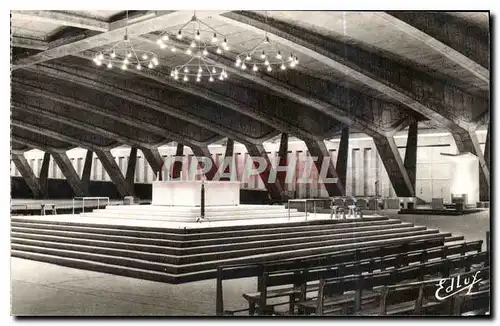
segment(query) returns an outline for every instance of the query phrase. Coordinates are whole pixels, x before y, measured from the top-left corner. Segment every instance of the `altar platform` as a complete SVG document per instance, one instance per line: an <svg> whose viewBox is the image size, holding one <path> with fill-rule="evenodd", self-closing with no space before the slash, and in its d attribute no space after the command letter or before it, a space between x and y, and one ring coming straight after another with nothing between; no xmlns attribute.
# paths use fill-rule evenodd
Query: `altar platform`
<svg viewBox="0 0 500 326"><path fill-rule="evenodd" d="M197 215L194 213L191 219L161 216L150 216L142 215L142 218L132 218L131 215L124 215L119 212L115 214L105 215L99 212L107 210L98 210L94 213L72 214L44 215L38 215L18 216L12 217L28 221L39 222L72 223L96 225L143 227L163 229L204 229L211 228L247 226L258 225L262 226L267 225L271 226L276 225L297 224L295 223L330 221L330 215L325 213L308 213L306 221L304 212L292 212L291 217L288 219L288 211L281 207L280 211L278 216L272 217L261 216L254 218L235 218L229 215L225 215L219 213L219 219L214 217L198 222L196 221ZM363 219L377 218L384 217L379 215L364 215ZM346 216L346 220L352 221L360 219L355 217ZM140 210L132 216L140 216ZM148 205L140 205L140 208L144 207L148 207ZM241 205L244 206L259 206L257 205Z"/></svg>

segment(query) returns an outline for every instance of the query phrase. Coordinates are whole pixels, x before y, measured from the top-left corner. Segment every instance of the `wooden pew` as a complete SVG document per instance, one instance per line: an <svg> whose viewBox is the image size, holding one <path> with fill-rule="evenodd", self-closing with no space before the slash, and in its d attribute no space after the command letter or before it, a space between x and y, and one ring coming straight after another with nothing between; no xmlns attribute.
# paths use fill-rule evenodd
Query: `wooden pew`
<svg viewBox="0 0 500 326"><path fill-rule="evenodd" d="M491 296L491 288L487 288L470 294L464 293L458 296L455 301L453 312L453 316L470 315L484 315L490 312Z"/></svg>
<svg viewBox="0 0 500 326"><path fill-rule="evenodd" d="M481 250L482 241L476 241L467 243L409 251L405 250L418 248L418 246L409 244L400 246L383 248L373 251L358 252L357 259L345 260L341 263L335 263L327 262L322 265L311 266L304 261L298 269L282 269L272 266L263 266L263 277L259 279L259 292L242 294L249 304L249 314L252 315L257 305L260 309L259 313L269 312L267 299L283 297L288 297L289 312L293 312L295 299L305 300L306 292L318 291L318 283L306 285L308 283L324 278L368 272L376 270L384 270L391 267L396 268L418 262L422 263L429 259L445 257L456 254L463 255L468 252L477 252ZM282 287L278 289L269 289L273 287Z"/></svg>
<svg viewBox="0 0 500 326"><path fill-rule="evenodd" d="M455 315L459 315L465 311L470 311L471 307L480 308L489 308L489 289L479 291L469 296L464 293L460 293L445 300L439 301L436 297L436 286L440 279L430 280L410 283L385 286L374 288L373 291L381 293L380 300L380 307L362 312L361 315L394 315L411 314L416 315L425 313ZM471 276L479 270L482 280L489 279L489 268L481 268L483 269L473 271L466 273L457 273L462 277Z"/></svg>

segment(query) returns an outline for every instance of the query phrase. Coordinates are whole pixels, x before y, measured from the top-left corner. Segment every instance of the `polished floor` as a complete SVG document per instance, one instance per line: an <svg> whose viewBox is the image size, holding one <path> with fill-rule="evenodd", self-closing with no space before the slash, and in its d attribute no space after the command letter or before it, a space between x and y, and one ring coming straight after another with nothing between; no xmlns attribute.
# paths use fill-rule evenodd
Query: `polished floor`
<svg viewBox="0 0 500 326"><path fill-rule="evenodd" d="M173 285L63 267L55 265L15 258L11 258L11 314L19 316L150 316L178 316L215 315L215 279L177 285ZM455 235L464 235L466 240L485 240L486 231L489 230L489 211L460 216L443 216L397 215L397 211L380 212L419 225L451 232ZM245 308L245 301L240 294L256 290L256 279L251 278L224 282L224 300L226 309Z"/></svg>

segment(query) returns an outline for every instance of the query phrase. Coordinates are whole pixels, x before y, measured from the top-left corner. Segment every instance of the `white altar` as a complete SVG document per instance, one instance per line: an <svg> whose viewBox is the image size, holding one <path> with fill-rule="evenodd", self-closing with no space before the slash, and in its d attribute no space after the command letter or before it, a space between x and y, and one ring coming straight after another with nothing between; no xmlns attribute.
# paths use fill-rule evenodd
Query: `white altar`
<svg viewBox="0 0 500 326"><path fill-rule="evenodd" d="M164 181L154 181L152 185L152 205L159 206L178 206L193 207L200 206L201 202L201 190L203 182L205 197L205 206L237 206L240 202L240 182L236 181L175 181L168 180Z"/></svg>

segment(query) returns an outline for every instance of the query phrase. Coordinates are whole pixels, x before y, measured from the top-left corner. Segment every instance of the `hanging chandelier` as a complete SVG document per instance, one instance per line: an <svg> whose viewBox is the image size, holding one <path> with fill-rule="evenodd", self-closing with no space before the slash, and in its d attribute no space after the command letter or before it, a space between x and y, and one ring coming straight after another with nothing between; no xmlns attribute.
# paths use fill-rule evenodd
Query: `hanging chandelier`
<svg viewBox="0 0 500 326"><path fill-rule="evenodd" d="M195 80L200 83L204 78L211 83L217 79L222 81L229 77L224 67L211 63L205 59L210 55L210 52L214 52L220 55L229 50L229 46L226 36L220 33L210 26L199 19L194 12L191 19L180 28L174 32L164 31L160 34L156 42L161 49L166 49L170 46L170 52L181 52L190 57L185 63L175 66L171 71L170 75L173 79L185 81ZM173 43L172 40L178 40Z"/></svg>
<svg viewBox="0 0 500 326"><path fill-rule="evenodd" d="M127 70L129 66L141 71L145 67L152 69L159 65L158 56L153 51L142 49L133 45L128 35L128 10L126 16L126 21L125 34L123 40L115 44L110 48L101 51L94 56L93 61L98 66L105 65L108 69L112 69L114 66L118 66L123 70Z"/></svg>
<svg viewBox="0 0 500 326"><path fill-rule="evenodd" d="M243 70L250 69L256 72L263 70L270 72L274 70L286 70L288 67L293 68L299 64L299 58L292 53L286 54L281 51L277 44L270 40L266 29L264 37L262 40L250 49L237 55L236 59L235 66ZM266 27L267 25L267 11L266 13Z"/></svg>

